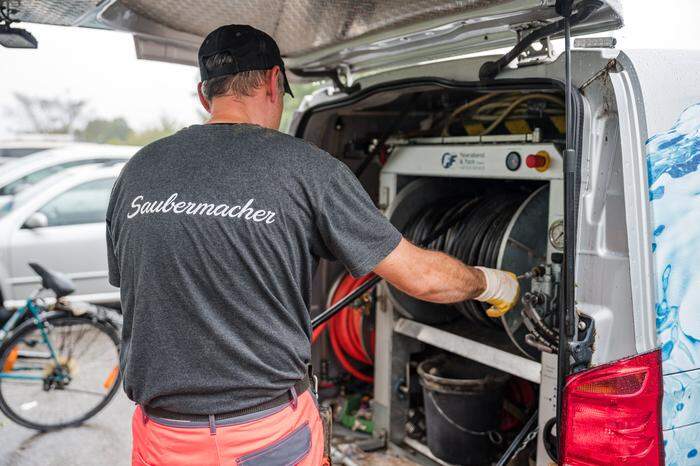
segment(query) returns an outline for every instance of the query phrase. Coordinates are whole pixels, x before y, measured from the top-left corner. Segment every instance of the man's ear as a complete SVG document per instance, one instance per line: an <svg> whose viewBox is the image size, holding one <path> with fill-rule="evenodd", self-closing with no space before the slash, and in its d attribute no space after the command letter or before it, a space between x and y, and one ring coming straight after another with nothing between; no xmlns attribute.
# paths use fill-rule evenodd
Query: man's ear
<svg viewBox="0 0 700 466"><path fill-rule="evenodd" d="M208 113L210 113L210 102L207 100L202 91L202 82L199 82L197 87L197 91L199 99L201 104Z"/></svg>
<svg viewBox="0 0 700 466"><path fill-rule="evenodd" d="M278 81L280 77L281 70L279 66L275 65L267 74L266 86L267 90L267 94L270 98L271 101L276 102L277 98L282 99L283 97L283 92L281 93L278 85Z"/></svg>

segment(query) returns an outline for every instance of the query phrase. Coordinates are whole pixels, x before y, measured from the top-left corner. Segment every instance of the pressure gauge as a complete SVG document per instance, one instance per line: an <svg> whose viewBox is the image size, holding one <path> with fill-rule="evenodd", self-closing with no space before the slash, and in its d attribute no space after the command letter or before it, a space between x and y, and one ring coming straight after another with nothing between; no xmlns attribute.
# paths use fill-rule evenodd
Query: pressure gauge
<svg viewBox="0 0 700 466"><path fill-rule="evenodd" d="M557 220L550 225L548 234L550 243L554 248L562 252L564 248L564 239L565 233L563 220Z"/></svg>
<svg viewBox="0 0 700 466"><path fill-rule="evenodd" d="M505 160L506 167L511 171L515 171L519 169L521 164L521 155L517 152L513 151L508 153Z"/></svg>

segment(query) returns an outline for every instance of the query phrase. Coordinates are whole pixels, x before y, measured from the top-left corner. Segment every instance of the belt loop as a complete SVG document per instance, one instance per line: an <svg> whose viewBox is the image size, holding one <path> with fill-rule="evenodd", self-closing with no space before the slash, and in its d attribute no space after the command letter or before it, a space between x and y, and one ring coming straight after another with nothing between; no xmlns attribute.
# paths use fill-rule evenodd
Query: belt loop
<svg viewBox="0 0 700 466"><path fill-rule="evenodd" d="M209 425L210 435L216 435L216 423L215 416L213 415L209 415Z"/></svg>
<svg viewBox="0 0 700 466"><path fill-rule="evenodd" d="M141 411L142 421L144 425L147 424L149 418L143 406L139 405L137 405Z"/></svg>
<svg viewBox="0 0 700 466"><path fill-rule="evenodd" d="M291 401L291 405L294 411L295 409L296 411L297 405L298 397L296 389L293 385L289 390L290 391Z"/></svg>

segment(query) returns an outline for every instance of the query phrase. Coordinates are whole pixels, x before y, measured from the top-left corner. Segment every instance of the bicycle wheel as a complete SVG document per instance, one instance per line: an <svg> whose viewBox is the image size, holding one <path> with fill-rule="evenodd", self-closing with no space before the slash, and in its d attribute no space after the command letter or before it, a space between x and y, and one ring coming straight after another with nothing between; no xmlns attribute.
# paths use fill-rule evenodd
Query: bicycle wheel
<svg viewBox="0 0 700 466"><path fill-rule="evenodd" d="M52 357L50 347L33 321L26 322L18 328L0 348L0 410L11 420L23 426L41 431L47 431L79 425L96 414L108 404L119 388L119 336L114 326L90 317L61 314L45 315L44 326L47 337L56 357Z"/></svg>

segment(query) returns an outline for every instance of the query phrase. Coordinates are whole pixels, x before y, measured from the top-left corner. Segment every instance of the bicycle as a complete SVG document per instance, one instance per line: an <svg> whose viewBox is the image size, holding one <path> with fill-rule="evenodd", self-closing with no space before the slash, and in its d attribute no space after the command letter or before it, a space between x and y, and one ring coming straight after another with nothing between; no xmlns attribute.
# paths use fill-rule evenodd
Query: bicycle
<svg viewBox="0 0 700 466"><path fill-rule="evenodd" d="M119 359L121 316L114 310L86 303L68 303L64 298L76 289L70 279L61 273L50 271L35 263L28 264L42 279L42 286L28 298L25 305L17 309L5 323L0 332L0 410L11 420L20 425L43 432L79 425L100 412L113 398L120 386ZM54 292L56 299L53 304L40 295L49 290Z"/></svg>

